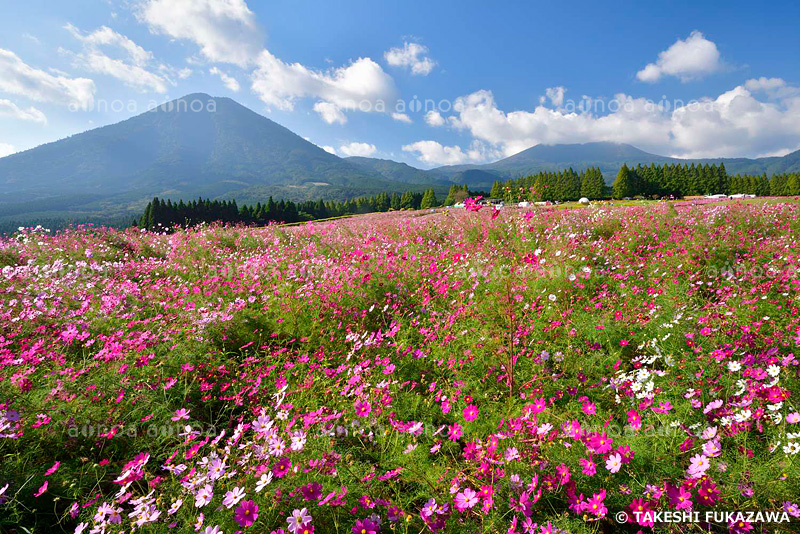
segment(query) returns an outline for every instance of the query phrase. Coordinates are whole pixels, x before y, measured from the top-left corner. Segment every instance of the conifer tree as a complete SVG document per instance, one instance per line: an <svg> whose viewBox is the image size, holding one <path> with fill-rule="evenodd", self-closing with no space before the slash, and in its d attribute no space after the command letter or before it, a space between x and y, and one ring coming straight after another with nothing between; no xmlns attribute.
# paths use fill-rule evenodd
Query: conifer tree
<svg viewBox="0 0 800 534"><path fill-rule="evenodd" d="M626 164L623 164L616 178L612 187L613 198L618 199L623 199L631 195L631 185L630 172Z"/></svg>
<svg viewBox="0 0 800 534"><path fill-rule="evenodd" d="M413 209L414 200L411 192L407 191L401 195L400 200L400 209Z"/></svg>
<svg viewBox="0 0 800 534"><path fill-rule="evenodd" d="M432 208L438 205L438 203L433 188L429 188L423 195L419 206L423 209L427 209Z"/></svg>

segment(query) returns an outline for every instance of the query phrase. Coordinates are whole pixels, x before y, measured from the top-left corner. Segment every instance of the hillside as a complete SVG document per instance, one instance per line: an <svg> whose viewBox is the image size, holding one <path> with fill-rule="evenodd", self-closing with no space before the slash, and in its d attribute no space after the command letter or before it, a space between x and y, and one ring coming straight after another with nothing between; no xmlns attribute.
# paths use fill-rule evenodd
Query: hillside
<svg viewBox="0 0 800 534"><path fill-rule="evenodd" d="M430 172L413 167L405 163L401 163L390 160L364 157L347 157L346 161L367 171L379 174L385 179L394 182L399 182L411 184L431 184L442 185L447 182L438 178Z"/></svg>
<svg viewBox="0 0 800 534"><path fill-rule="evenodd" d="M397 186L384 180L382 176L330 154L278 124L227 98L213 98L204 94L192 94L122 122L96 129L0 159L0 199L4 214L24 212L31 214L30 203L37 203L36 214L49 213L59 216L106 218L140 210L144 203L155 195L176 198L191 198L199 196L251 196L253 187L261 195L273 194L302 200L322 197L337 198L373 191L395 190ZM193 102L203 102L201 112L188 107Z"/></svg>

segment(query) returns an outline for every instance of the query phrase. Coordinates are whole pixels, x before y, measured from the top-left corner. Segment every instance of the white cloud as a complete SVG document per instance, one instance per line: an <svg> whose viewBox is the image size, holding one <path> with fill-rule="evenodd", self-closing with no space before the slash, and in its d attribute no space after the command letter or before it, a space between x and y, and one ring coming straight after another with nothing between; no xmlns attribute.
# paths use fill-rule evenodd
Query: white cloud
<svg viewBox="0 0 800 534"><path fill-rule="evenodd" d="M23 96L33 101L53 103L83 109L89 109L94 101L95 85L92 80L85 78L72 78L59 74L55 75L32 67L25 63L14 53L4 49L0 49L0 91Z"/></svg>
<svg viewBox="0 0 800 534"><path fill-rule="evenodd" d="M744 85L747 90L752 91L768 91L782 88L786 86L786 82L780 78L770 78L762 77L760 78L747 80Z"/></svg>
<svg viewBox="0 0 800 534"><path fill-rule="evenodd" d="M459 114L449 120L456 128L469 130L475 138L485 141L500 148L503 154L511 155L539 143L551 144L581 142L600 140L619 142L638 142L648 147L668 142L669 132L658 116L647 112L647 101L619 94L607 104L608 108L619 109L614 113L599 117L590 113L551 109L543 105L537 106L533 112L523 111L504 112L498 108L490 91L482 90L456 100L454 110Z"/></svg>
<svg viewBox="0 0 800 534"><path fill-rule="evenodd" d="M192 41L200 47L202 55L210 61L230 63L245 67L256 59L263 45L263 34L257 23L255 15L248 7L244 0L146 0L139 8L138 17L149 25L152 32L164 34L177 39Z"/></svg>
<svg viewBox="0 0 800 534"><path fill-rule="evenodd" d="M0 158L10 155L16 152L16 150L14 146L10 144L2 143L0 143Z"/></svg>
<svg viewBox="0 0 800 534"><path fill-rule="evenodd" d="M334 147L325 145L323 145L319 147L331 154L332 154L336 155L336 151Z"/></svg>
<svg viewBox="0 0 800 534"><path fill-rule="evenodd" d="M411 144L402 146L402 150L406 152L416 153L419 160L427 164L434 165L452 165L485 161L487 157L486 152L480 144L474 142L470 149L465 152L460 146L445 146L433 140L422 140Z"/></svg>
<svg viewBox="0 0 800 534"><path fill-rule="evenodd" d="M339 150L346 156L353 156L368 157L374 154L377 150L376 145L360 142L352 142L348 144L341 146Z"/></svg>
<svg viewBox="0 0 800 534"><path fill-rule="evenodd" d="M256 67L251 74L251 89L268 107L292 111L296 99L309 98L316 100L314 110L329 124L347 122L345 112L352 110L385 112L388 101L394 97L396 92L393 79L371 58L359 58L349 65L329 70L316 70L297 63L285 63L263 47L263 34L252 11L244 0L143 0L138 9L138 17L149 26L152 32L164 34L176 39L192 41L200 47L200 52L208 61L231 63L243 68Z"/></svg>
<svg viewBox="0 0 800 534"><path fill-rule="evenodd" d="M789 86L782 78L773 78L759 77L761 78L747 80L743 86L750 92L762 92L772 99L785 99L800 95L800 87Z"/></svg>
<svg viewBox="0 0 800 534"><path fill-rule="evenodd" d="M140 66L145 66L153 57L152 53L146 50L127 37L105 26L101 27L90 34L84 34L76 27L69 23L63 27L68 31L77 39L86 45L92 47L108 46L120 48L127 52L133 64Z"/></svg>
<svg viewBox="0 0 800 534"><path fill-rule="evenodd" d="M404 113L403 113L396 112L392 113L392 118L397 121L402 122L409 124L413 122L411 118L406 114Z"/></svg>
<svg viewBox="0 0 800 534"><path fill-rule="evenodd" d="M557 87L546 88L546 96L540 98L540 103L543 104L549 99L552 105L556 107L561 107L564 101L564 97L566 90L563 86L557 86Z"/></svg>
<svg viewBox="0 0 800 534"><path fill-rule="evenodd" d="M346 116L337 105L329 102L318 102L314 104L313 108L326 123L331 124L337 123L344 124L348 121Z"/></svg>
<svg viewBox="0 0 800 534"><path fill-rule="evenodd" d="M431 110L426 113L425 117L425 121L429 126L436 127L443 126L446 122L442 115L437 111Z"/></svg>
<svg viewBox="0 0 800 534"><path fill-rule="evenodd" d="M38 109L31 106L26 109L22 109L14 103L6 99L0 99L0 117L10 117L16 119L35 122L45 125L47 124L47 119L44 113Z"/></svg>
<svg viewBox="0 0 800 534"><path fill-rule="evenodd" d="M789 152L800 147L800 91L795 87L784 86L788 96L765 102L756 98L745 83L713 99L706 99L698 106L685 106L674 111L670 118L671 132L674 137L675 151L682 157L735 156L758 156Z"/></svg>
<svg viewBox="0 0 800 534"><path fill-rule="evenodd" d="M22 37L40 46L41 42L36 36L35 36L29 33L24 33L23 32Z"/></svg>
<svg viewBox="0 0 800 534"><path fill-rule="evenodd" d="M298 63L288 64L275 57L265 49L259 57L257 70L252 74L252 88L262 101L269 106L284 110L293 110L295 99L308 97L318 99L314 108L327 123L346 122L344 111L352 110L385 112L387 104L394 98L396 91L393 80L379 65L369 58L360 58L347 66L324 71L312 70Z"/></svg>
<svg viewBox="0 0 800 534"><path fill-rule="evenodd" d="M70 23L64 27L83 45L83 52L73 55L76 65L96 73L111 76L121 81L130 87L145 92L149 91L163 94L168 91L168 80L164 77L148 70L147 66L153 59L152 53L146 50L127 37L109 28L104 26L86 35ZM126 59L112 58L103 51L101 47L121 50Z"/></svg>
<svg viewBox="0 0 800 534"><path fill-rule="evenodd" d="M504 111L499 109L490 91L482 90L457 99L454 105L456 115L446 118L457 129L469 131L473 137L507 156L538 144L581 143L599 141L628 143L653 153L683 157L730 157L785 153L800 146L800 89L774 80L751 80L715 98L707 98L691 103L681 103L674 109L620 93L609 101L593 100L583 109L554 109L540 104L532 111ZM436 144L417 145L423 161L436 162L463 159L456 147L448 152ZM754 89L771 91L767 100L757 98Z"/></svg>
<svg viewBox="0 0 800 534"><path fill-rule="evenodd" d="M226 87L230 90L237 93L240 89L240 85L238 81L234 78L230 76L216 67L212 67L209 71L212 75L218 76Z"/></svg>
<svg viewBox="0 0 800 534"><path fill-rule="evenodd" d="M413 75L426 75L430 74L437 63L427 56L428 50L426 46L416 43L405 42L403 47L398 47L392 48L383 55L389 65L397 67L409 67Z"/></svg>
<svg viewBox="0 0 800 534"><path fill-rule="evenodd" d="M686 40L678 40L666 50L660 53L656 62L647 65L637 73L637 78L641 81L651 83L657 82L663 76L675 76L685 82L721 70L723 66L718 48L715 43L705 38L701 32L694 30Z"/></svg>
<svg viewBox="0 0 800 534"><path fill-rule="evenodd" d="M178 78L182 80L188 78L193 74L193 70L189 68L184 68L182 69L181 69L177 72Z"/></svg>

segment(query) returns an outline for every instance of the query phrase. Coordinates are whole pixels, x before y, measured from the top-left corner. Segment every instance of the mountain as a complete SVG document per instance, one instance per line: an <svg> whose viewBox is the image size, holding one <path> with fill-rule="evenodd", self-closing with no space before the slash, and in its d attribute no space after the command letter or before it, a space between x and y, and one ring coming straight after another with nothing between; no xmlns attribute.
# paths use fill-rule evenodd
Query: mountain
<svg viewBox="0 0 800 534"><path fill-rule="evenodd" d="M581 144L538 145L490 164L447 166L435 168L428 171L441 178L483 187L495 180L501 180L546 171L555 171L570 168L580 170L590 167L600 167L607 182L611 183L622 165L635 166L639 164L706 164L717 164L724 163L729 174L771 174L800 171L800 151L781 157L773 157L753 159L741 158L713 158L689 160L657 155L649 153L627 144L608 142L593 142Z"/></svg>
<svg viewBox="0 0 800 534"><path fill-rule="evenodd" d="M191 94L119 123L99 128L0 159L0 215L33 213L41 217L45 213L62 215L72 213L78 219L106 218L137 213L152 196L187 199L202 196L264 200L269 195L297 200L344 197L405 189L376 171L351 163L325 151L278 124L227 98L216 98L203 94Z"/></svg>
<svg viewBox="0 0 800 534"><path fill-rule="evenodd" d="M410 184L447 184L444 180L438 179L428 171L423 170L401 163L390 160L355 156L346 158L344 160L355 165L365 170L379 174L385 179L394 182L400 182Z"/></svg>

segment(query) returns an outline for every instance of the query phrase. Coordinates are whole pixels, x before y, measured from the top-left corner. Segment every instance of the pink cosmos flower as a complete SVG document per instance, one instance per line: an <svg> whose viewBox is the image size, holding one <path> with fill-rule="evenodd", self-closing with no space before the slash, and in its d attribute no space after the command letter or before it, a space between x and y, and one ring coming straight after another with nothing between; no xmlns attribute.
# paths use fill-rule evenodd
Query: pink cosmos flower
<svg viewBox="0 0 800 534"><path fill-rule="evenodd" d="M213 491L211 485L206 484L204 487L199 490L195 496L195 506L200 509L210 503L213 497Z"/></svg>
<svg viewBox="0 0 800 534"><path fill-rule="evenodd" d="M356 520L356 524L352 528L352 534L378 534L380 530L379 526L369 518L364 519Z"/></svg>
<svg viewBox="0 0 800 534"><path fill-rule="evenodd" d="M448 427L448 438L452 441L456 441L461 438L462 434L462 428L460 424L456 423Z"/></svg>
<svg viewBox="0 0 800 534"><path fill-rule="evenodd" d="M697 454L690 459L690 465L687 471L688 475L693 478L699 478L703 476L710 466L710 463L707 457L704 455Z"/></svg>
<svg viewBox="0 0 800 534"><path fill-rule="evenodd" d="M371 411L371 406L370 402L358 400L355 404L356 415L360 417L366 417Z"/></svg>
<svg viewBox="0 0 800 534"><path fill-rule="evenodd" d="M654 524L653 520L654 518L654 514L648 513L653 511L652 505L650 502L643 499L634 499L627 508L629 517L639 525L652 527Z"/></svg>
<svg viewBox="0 0 800 534"><path fill-rule="evenodd" d="M705 443L702 448L704 455L710 458L716 457L721 455L721 449L719 441L713 440Z"/></svg>
<svg viewBox="0 0 800 534"><path fill-rule="evenodd" d="M173 421L177 421L185 419L189 420L189 416L190 410L184 409L186 408L182 408L177 410L176 410L173 417L171 417L172 422Z"/></svg>
<svg viewBox="0 0 800 534"><path fill-rule="evenodd" d="M622 458L620 454L614 453L607 458L606 463L606 468L612 473L617 473L620 469L622 465Z"/></svg>
<svg viewBox="0 0 800 534"><path fill-rule="evenodd" d="M641 417L638 412L634 410L627 411L628 420L627 418L629 424L632 428L637 429L641 428L642 424Z"/></svg>
<svg viewBox="0 0 800 534"><path fill-rule="evenodd" d="M56 461L52 467L48 469L45 473L45 476L48 476L56 472L59 468L61 464L61 462L60 461Z"/></svg>
<svg viewBox="0 0 800 534"><path fill-rule="evenodd" d="M241 502L234 512L234 518L241 527L248 527L252 525L258 517L258 506L253 500L246 500Z"/></svg>
<svg viewBox="0 0 800 534"><path fill-rule="evenodd" d="M244 498L246 494L243 488L236 487L231 491L227 491L223 499L223 504L226 508L230 509L237 504Z"/></svg>
<svg viewBox="0 0 800 534"><path fill-rule="evenodd" d="M800 518L800 507L796 504L786 500L783 504L783 511L795 518Z"/></svg>
<svg viewBox="0 0 800 534"><path fill-rule="evenodd" d="M712 411L722 406L724 402L720 399L716 399L708 404L703 411L704 414L707 414Z"/></svg>
<svg viewBox="0 0 800 534"><path fill-rule="evenodd" d="M472 421L477 418L479 414L479 410L477 406L470 404L464 408L463 412L463 416L466 421Z"/></svg>
<svg viewBox="0 0 800 534"><path fill-rule="evenodd" d="M603 454L610 451L612 449L613 439L609 437L604 431L602 434L595 433L589 436L587 440L587 446L595 452L599 454Z"/></svg>
<svg viewBox="0 0 800 534"><path fill-rule="evenodd" d="M292 515L286 518L289 530L296 534L302 534L302 530L305 526L310 524L312 520L312 516L308 512L307 508L293 510Z"/></svg>
<svg viewBox="0 0 800 534"><path fill-rule="evenodd" d="M667 494L669 498L671 506L679 510L692 508L692 497L690 492L682 486L676 487L669 485L667 487Z"/></svg>
<svg viewBox="0 0 800 534"><path fill-rule="evenodd" d="M465 489L457 494L455 498L455 506L458 511L462 512L473 507L478 503L479 499L477 493L473 490L469 488L465 488Z"/></svg>
<svg viewBox="0 0 800 534"><path fill-rule="evenodd" d="M608 512L607 508L604 504L604 500L606 496L606 490L602 490L590 498L586 504L586 511L598 517L603 517Z"/></svg>
<svg viewBox="0 0 800 534"><path fill-rule="evenodd" d="M40 496L46 492L48 488L48 481L45 481L44 483L33 496L38 497Z"/></svg>
<svg viewBox="0 0 800 534"><path fill-rule="evenodd" d="M596 475L596 464L592 461L588 459L582 458L580 462L582 466L582 473L590 477Z"/></svg>

